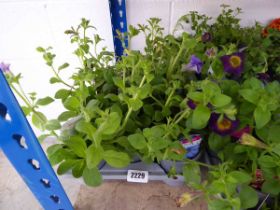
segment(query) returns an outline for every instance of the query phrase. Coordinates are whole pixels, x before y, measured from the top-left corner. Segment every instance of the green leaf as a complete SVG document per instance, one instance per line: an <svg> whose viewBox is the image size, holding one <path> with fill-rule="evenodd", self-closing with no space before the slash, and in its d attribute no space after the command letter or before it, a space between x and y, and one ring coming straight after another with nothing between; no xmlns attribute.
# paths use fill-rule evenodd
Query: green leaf
<svg viewBox="0 0 280 210"><path fill-rule="evenodd" d="M92 145L87 149L86 154L86 160L87 166L90 170L91 169L98 166L98 165L101 161L103 158L103 152L104 152L102 147L97 147L94 145Z"/></svg>
<svg viewBox="0 0 280 210"><path fill-rule="evenodd" d="M64 160L69 159L75 159L77 158L75 154L72 152L63 148L61 148L57 150L53 153L48 156L49 158L49 162L50 160L51 165L55 165L59 163Z"/></svg>
<svg viewBox="0 0 280 210"><path fill-rule="evenodd" d="M85 158L86 156L86 150L87 148L85 140L83 139L79 136L71 136L69 140L64 141L67 146L79 157Z"/></svg>
<svg viewBox="0 0 280 210"><path fill-rule="evenodd" d="M96 167L91 169L88 169L86 166L83 172L83 179L86 185L95 187L101 185L102 181L102 176L98 169Z"/></svg>
<svg viewBox="0 0 280 210"><path fill-rule="evenodd" d="M209 137L208 140L208 142L210 149L214 151L214 152L218 152L224 148L230 141L231 140L230 137L227 137L221 136L212 132Z"/></svg>
<svg viewBox="0 0 280 210"><path fill-rule="evenodd" d="M106 162L111 166L117 168L123 168L129 165L130 163L130 158L127 154L123 152L119 152L112 150L108 150L103 153L103 156Z"/></svg>
<svg viewBox="0 0 280 210"><path fill-rule="evenodd" d="M243 89L239 91L239 94L246 100L254 104L257 104L260 97L260 95L259 91L250 89Z"/></svg>
<svg viewBox="0 0 280 210"><path fill-rule="evenodd" d="M58 167L57 171L58 175L60 175L64 174L71 169L77 160L66 160L62 162Z"/></svg>
<svg viewBox="0 0 280 210"><path fill-rule="evenodd" d="M39 52L45 52L45 49L42 47L38 47L35 49Z"/></svg>
<svg viewBox="0 0 280 210"><path fill-rule="evenodd" d="M199 185L201 181L201 173L199 165L194 163L186 163L184 167L183 168L183 175L186 183L191 185L196 184L194 185Z"/></svg>
<svg viewBox="0 0 280 210"><path fill-rule="evenodd" d="M41 105L42 106L47 105L53 102L55 100L50 97L44 97L46 98L39 99L36 103L37 105Z"/></svg>
<svg viewBox="0 0 280 210"><path fill-rule="evenodd" d="M54 153L58 150L64 146L61 144L55 144L47 148L47 154L50 155Z"/></svg>
<svg viewBox="0 0 280 210"><path fill-rule="evenodd" d="M191 92L189 93L188 94L188 98L189 98L196 102L202 102L203 100L203 93L201 92Z"/></svg>
<svg viewBox="0 0 280 210"><path fill-rule="evenodd" d="M64 101L64 102L63 104L66 109L71 110L78 110L76 109L80 108L80 102L76 97L72 97L72 96L68 98Z"/></svg>
<svg viewBox="0 0 280 210"><path fill-rule="evenodd" d="M47 121L47 119L44 114L40 112L35 112L37 113L33 113L32 118L32 122L34 126L41 130L44 130L45 129L45 125Z"/></svg>
<svg viewBox="0 0 280 210"><path fill-rule="evenodd" d="M213 194L217 194L225 191L225 186L226 188L225 184L226 185L223 181L224 180L214 180L211 184L209 188L209 192Z"/></svg>
<svg viewBox="0 0 280 210"><path fill-rule="evenodd" d="M278 145L273 146L272 151L275 153L280 156L280 144L276 144Z"/></svg>
<svg viewBox="0 0 280 210"><path fill-rule="evenodd" d="M262 168L272 168L277 166L276 162L275 162L274 158L268 155L265 155L261 156L258 160L258 162Z"/></svg>
<svg viewBox="0 0 280 210"><path fill-rule="evenodd" d="M248 186L244 185L243 185L239 193L239 197L241 201L241 208L244 209L252 208L256 206L258 202L258 195L256 191L252 188Z"/></svg>
<svg viewBox="0 0 280 210"><path fill-rule="evenodd" d="M206 107L202 105L198 105L194 111L192 117L192 127L195 129L200 129L204 128L207 124L211 114L211 111Z"/></svg>
<svg viewBox="0 0 280 210"><path fill-rule="evenodd" d="M119 116L117 112L111 112L106 118L102 124L98 127L98 132L102 133L104 135L111 135L113 134L119 129L121 121L121 117Z"/></svg>
<svg viewBox="0 0 280 210"><path fill-rule="evenodd" d="M86 134L87 134L88 137L92 140L94 140L94 134L96 130L96 129L90 122L86 122L82 120L80 121L75 125L75 129L80 132Z"/></svg>
<svg viewBox="0 0 280 210"><path fill-rule="evenodd" d="M77 116L77 113L73 111L66 111L62 113L58 116L58 120L61 121L67 121L67 120L76 116Z"/></svg>
<svg viewBox="0 0 280 210"><path fill-rule="evenodd" d="M210 101L213 106L218 107L222 107L229 104L231 102L231 98L229 96L222 94L218 94L216 95L213 97L212 97Z"/></svg>
<svg viewBox="0 0 280 210"><path fill-rule="evenodd" d="M45 124L45 129L50 131L57 130L61 128L60 122L58 120L55 119L47 121L46 126Z"/></svg>
<svg viewBox="0 0 280 210"><path fill-rule="evenodd" d="M64 100L65 99L70 95L71 91L69 90L63 89L58 90L55 94L55 97L56 99L60 99Z"/></svg>
<svg viewBox="0 0 280 210"><path fill-rule="evenodd" d="M269 127L269 129L266 128L267 131L268 129L268 138L267 140L272 142L279 143L280 143L280 135L279 137L280 126L278 125L273 125Z"/></svg>
<svg viewBox="0 0 280 210"><path fill-rule="evenodd" d="M266 193L271 193L273 195L278 195L280 192L280 181L277 179L269 179L265 181L262 186L262 191Z"/></svg>
<svg viewBox="0 0 280 210"><path fill-rule="evenodd" d="M259 129L263 127L270 121L271 117L271 112L268 110L263 110L262 108L258 107L257 107L254 112L254 117L256 125L256 128Z"/></svg>
<svg viewBox="0 0 280 210"><path fill-rule="evenodd" d="M145 138L142 134L138 133L130 135L129 134L128 139L129 143L136 149L140 150L145 148L147 145Z"/></svg>
<svg viewBox="0 0 280 210"><path fill-rule="evenodd" d="M227 200L221 199L213 199L215 200L210 200L208 203L208 210L232 210L232 208Z"/></svg>
<svg viewBox="0 0 280 210"><path fill-rule="evenodd" d="M76 161L74 165L73 164L72 173L73 177L78 178L82 176L85 166L85 161L84 159L80 159Z"/></svg>
<svg viewBox="0 0 280 210"><path fill-rule="evenodd" d="M152 86L148 83L145 84L139 89L138 96L140 99L144 99L145 98L150 94L152 90Z"/></svg>
<svg viewBox="0 0 280 210"><path fill-rule="evenodd" d="M118 77L114 77L113 80L115 85L121 89L123 90L124 88L123 80L122 79Z"/></svg>
<svg viewBox="0 0 280 210"><path fill-rule="evenodd" d="M67 63L65 63L60 66L58 68L59 71L68 67L70 65Z"/></svg>
<svg viewBox="0 0 280 210"><path fill-rule="evenodd" d="M252 179L252 177L248 174L244 172L238 171L232 171L234 172L230 172L228 175L229 179L226 180L230 180L232 182L242 184L249 184Z"/></svg>
<svg viewBox="0 0 280 210"><path fill-rule="evenodd" d="M179 160L179 161L183 159L184 157L185 159L186 151L186 150L179 141L175 141L173 142L168 146L167 159L170 160Z"/></svg>
<svg viewBox="0 0 280 210"><path fill-rule="evenodd" d="M27 116L31 113L32 109L32 108L25 106L21 106L22 111L23 111L25 116Z"/></svg>
<svg viewBox="0 0 280 210"><path fill-rule="evenodd" d="M157 150L161 150L168 147L169 143L168 141L162 138L156 138L152 137L154 138L149 139L149 142L148 143L152 150L157 151Z"/></svg>
<svg viewBox="0 0 280 210"><path fill-rule="evenodd" d="M143 103L140 99L136 98L130 98L128 102L129 102L129 107L131 107L133 111L136 111L140 109L143 105Z"/></svg>
<svg viewBox="0 0 280 210"><path fill-rule="evenodd" d="M55 77L51 77L49 81L51 85L52 84L59 83L62 82L57 78Z"/></svg>

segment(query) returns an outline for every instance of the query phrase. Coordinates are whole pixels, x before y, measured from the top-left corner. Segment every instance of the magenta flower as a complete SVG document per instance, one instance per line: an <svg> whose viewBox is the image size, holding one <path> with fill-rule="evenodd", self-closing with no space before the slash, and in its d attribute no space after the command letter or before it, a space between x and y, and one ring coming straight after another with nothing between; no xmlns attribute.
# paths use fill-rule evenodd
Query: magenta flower
<svg viewBox="0 0 280 210"><path fill-rule="evenodd" d="M231 132L231 136L238 139L242 137L241 136L245 133L250 134L252 132L252 128L251 127L247 125L248 126L246 126L243 128L239 130L237 130L232 133Z"/></svg>
<svg viewBox="0 0 280 210"><path fill-rule="evenodd" d="M0 65L0 69L1 69L3 73L7 73L10 72L10 64L6 64L3 62L1 62Z"/></svg>
<svg viewBox="0 0 280 210"><path fill-rule="evenodd" d="M202 70L203 63L199 58L194 55L192 55L190 59L190 62L182 67L182 71L193 71L199 74L201 73L201 68Z"/></svg>
<svg viewBox="0 0 280 210"><path fill-rule="evenodd" d="M221 119L219 114L213 113L210 118L209 122L209 126L212 131L222 136L230 135L230 134L236 130L239 124L239 121L237 120L232 120L225 116Z"/></svg>
<svg viewBox="0 0 280 210"><path fill-rule="evenodd" d="M224 70L226 72L230 74L237 75L235 76L240 76L244 69L244 53L242 52L238 52L230 55L225 55L220 58L223 64Z"/></svg>
<svg viewBox="0 0 280 210"><path fill-rule="evenodd" d="M207 32L203 34L201 38L202 41L205 42L210 42L212 40L212 36L211 33Z"/></svg>

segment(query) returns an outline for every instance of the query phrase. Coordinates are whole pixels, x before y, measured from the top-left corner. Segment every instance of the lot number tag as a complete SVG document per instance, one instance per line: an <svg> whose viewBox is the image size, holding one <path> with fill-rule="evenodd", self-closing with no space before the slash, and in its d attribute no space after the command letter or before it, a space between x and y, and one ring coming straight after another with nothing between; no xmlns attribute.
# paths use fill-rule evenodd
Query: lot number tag
<svg viewBox="0 0 280 210"><path fill-rule="evenodd" d="M127 182L132 182L143 183L147 183L148 181L148 171L144 171L132 170L128 170L127 177Z"/></svg>

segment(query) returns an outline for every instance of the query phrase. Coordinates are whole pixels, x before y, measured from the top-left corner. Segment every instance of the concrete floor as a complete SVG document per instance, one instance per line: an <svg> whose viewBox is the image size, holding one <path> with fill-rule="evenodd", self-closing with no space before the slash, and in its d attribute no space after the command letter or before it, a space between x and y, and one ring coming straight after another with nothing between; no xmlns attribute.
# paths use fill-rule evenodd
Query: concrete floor
<svg viewBox="0 0 280 210"><path fill-rule="evenodd" d="M60 179L64 188L76 210L158 210L171 210L179 209L176 206L175 200L180 194L189 190L186 186L176 187L172 187L160 182L150 182L147 184L128 183L123 181L110 181L104 182L100 187L92 188L79 184L81 183L68 176L61 176ZM0 150L0 172L1 176L0 183L0 210L37 210L42 209L37 201L8 161ZM206 210L207 208L204 202L198 201L194 201L186 207L180 209L185 210Z"/></svg>

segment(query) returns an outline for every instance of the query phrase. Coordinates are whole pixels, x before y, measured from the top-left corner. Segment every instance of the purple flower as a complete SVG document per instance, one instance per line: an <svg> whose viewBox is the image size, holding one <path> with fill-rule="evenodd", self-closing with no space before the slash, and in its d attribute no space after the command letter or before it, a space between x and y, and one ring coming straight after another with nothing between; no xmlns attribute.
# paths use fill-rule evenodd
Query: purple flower
<svg viewBox="0 0 280 210"><path fill-rule="evenodd" d="M203 63L199 58L194 55L192 55L190 59L190 62L187 64L183 66L182 70L185 71L193 71L199 74L200 72L201 74L201 68L202 70Z"/></svg>
<svg viewBox="0 0 280 210"><path fill-rule="evenodd" d="M209 125L211 130L216 133L222 136L225 136L230 134L236 130L239 124L239 121L237 120L232 120L225 116L222 116L224 117L220 119L220 117L221 115L214 113L213 113L210 118Z"/></svg>
<svg viewBox="0 0 280 210"><path fill-rule="evenodd" d="M263 82L264 83L266 83L270 81L270 75L266 73L258 73L257 76L257 78Z"/></svg>
<svg viewBox="0 0 280 210"><path fill-rule="evenodd" d="M230 55L225 55L220 58L222 62L224 67L224 71L237 76L240 76L243 71L244 67L244 53L242 52L238 52Z"/></svg>
<svg viewBox="0 0 280 210"><path fill-rule="evenodd" d="M7 73L10 72L10 64L6 64L3 62L1 62L0 65L0 69L1 69L3 73Z"/></svg>
<svg viewBox="0 0 280 210"><path fill-rule="evenodd" d="M207 56L211 58L215 56L216 55L216 51L215 48L209 48L211 49L207 49L205 53Z"/></svg>
<svg viewBox="0 0 280 210"><path fill-rule="evenodd" d="M210 42L212 40L212 36L211 33L207 32L203 34L201 38L202 41L205 42Z"/></svg>
<svg viewBox="0 0 280 210"><path fill-rule="evenodd" d="M196 102L190 99L187 101L187 103L188 107L193 110L196 108L197 104Z"/></svg>

